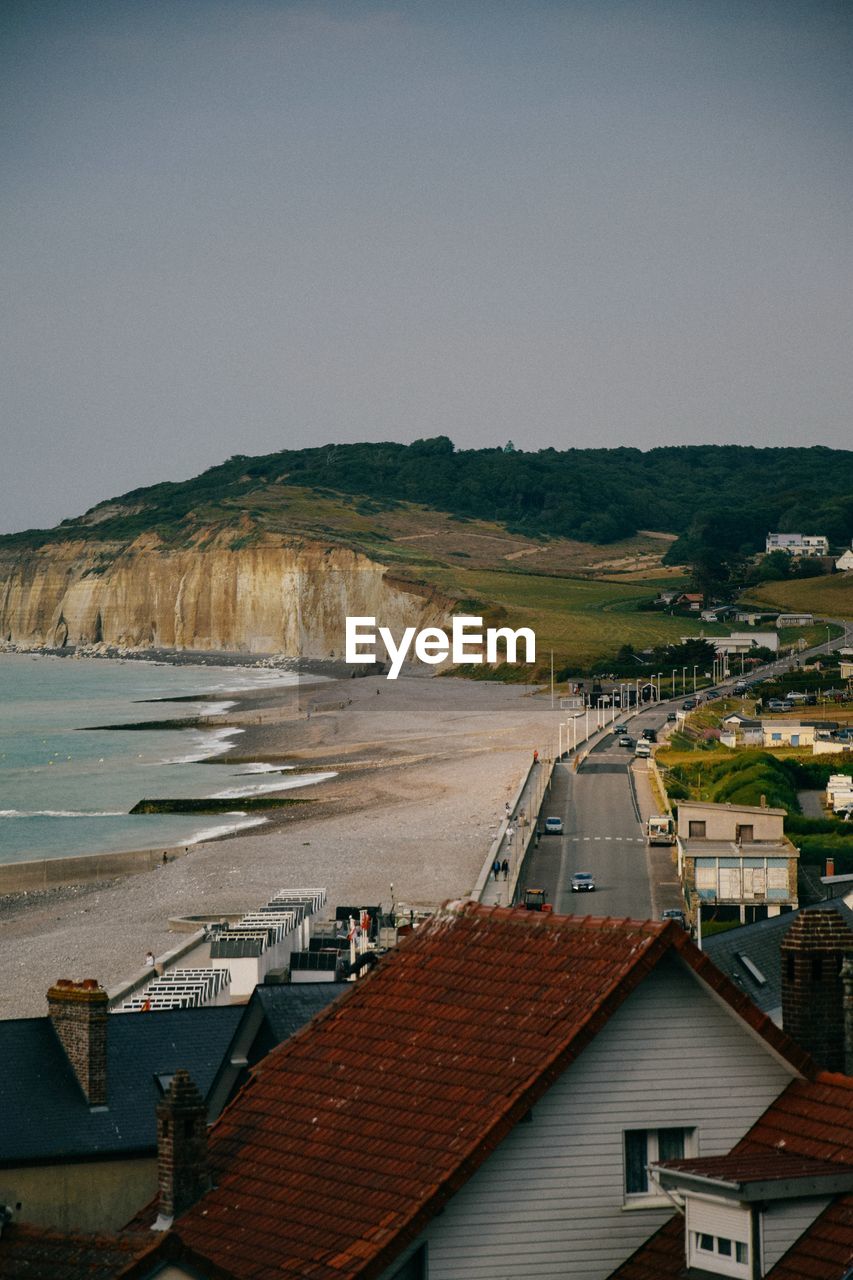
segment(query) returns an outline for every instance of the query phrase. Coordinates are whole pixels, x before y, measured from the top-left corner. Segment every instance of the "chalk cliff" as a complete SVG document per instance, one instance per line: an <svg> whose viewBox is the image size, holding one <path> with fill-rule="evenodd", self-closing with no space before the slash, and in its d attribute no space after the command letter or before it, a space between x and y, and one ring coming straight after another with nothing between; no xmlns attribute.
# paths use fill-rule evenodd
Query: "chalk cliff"
<svg viewBox="0 0 853 1280"><path fill-rule="evenodd" d="M354 549L266 533L256 540L235 538L234 528L216 533L197 529L190 546L165 546L154 533L144 533L127 545L71 539L34 548L0 551L0 639L21 647L105 644L130 648L172 648L327 658L342 658L346 615L372 615L397 634L405 626L444 625L452 603L433 589L400 578L384 565Z"/></svg>

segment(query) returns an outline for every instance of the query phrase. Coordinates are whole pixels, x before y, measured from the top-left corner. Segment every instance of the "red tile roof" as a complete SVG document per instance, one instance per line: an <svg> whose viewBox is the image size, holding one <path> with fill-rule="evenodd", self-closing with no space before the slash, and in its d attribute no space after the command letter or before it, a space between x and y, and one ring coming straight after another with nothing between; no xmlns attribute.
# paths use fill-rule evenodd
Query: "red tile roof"
<svg viewBox="0 0 853 1280"><path fill-rule="evenodd" d="M793 1081L727 1156L671 1162L666 1166L690 1169L709 1177L721 1176L746 1181L753 1175L763 1180L776 1161L785 1170L800 1169L800 1173L781 1172L779 1176L805 1176L812 1170L853 1169L853 1078L822 1071L811 1081ZM833 1202L768 1274L768 1280L843 1280L847 1266L853 1265L853 1195L844 1195ZM685 1269L683 1219L678 1214L611 1275L612 1280L676 1280Z"/></svg>
<svg viewBox="0 0 853 1280"><path fill-rule="evenodd" d="M175 1231L195 1257L209 1259L238 1280L274 1275L326 1280L378 1275L424 1227L605 1024L626 997L666 954L676 952L798 1070L812 1072L811 1061L715 969L676 923L565 917L468 904L443 909L327 1012L266 1058L212 1131L210 1150L215 1189L176 1223Z"/></svg>
<svg viewBox="0 0 853 1280"><path fill-rule="evenodd" d="M0 1237L0 1275L5 1280L112 1280L122 1268L151 1245L150 1232L147 1238L133 1235L93 1235L69 1234L13 1222L3 1227Z"/></svg>
<svg viewBox="0 0 853 1280"><path fill-rule="evenodd" d="M847 1195L838 1199L825 1210L811 1227L769 1272L768 1280L847 1280L853 1263L853 1195Z"/></svg>
<svg viewBox="0 0 853 1280"><path fill-rule="evenodd" d="M754 1152L747 1150L740 1154L735 1152L722 1156L662 1162L661 1168L736 1186L740 1184L821 1177L837 1174L844 1166L829 1160L818 1160L792 1154L779 1150Z"/></svg>

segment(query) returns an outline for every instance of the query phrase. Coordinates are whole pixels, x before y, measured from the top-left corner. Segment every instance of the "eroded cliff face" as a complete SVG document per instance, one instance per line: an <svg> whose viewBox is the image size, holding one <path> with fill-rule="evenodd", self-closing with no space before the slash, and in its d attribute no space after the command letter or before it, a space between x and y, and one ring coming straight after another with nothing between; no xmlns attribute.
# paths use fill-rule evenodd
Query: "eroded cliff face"
<svg viewBox="0 0 853 1280"><path fill-rule="evenodd" d="M306 542L289 543L272 535L233 549L234 529L208 539L200 532L191 547L164 548L154 534L145 534L125 548L82 541L57 544L0 557L0 639L22 647L106 644L119 647L211 650L324 658L343 658L345 617L371 615L398 634L406 626L445 625L451 603L435 591L392 577L385 566L354 550Z"/></svg>

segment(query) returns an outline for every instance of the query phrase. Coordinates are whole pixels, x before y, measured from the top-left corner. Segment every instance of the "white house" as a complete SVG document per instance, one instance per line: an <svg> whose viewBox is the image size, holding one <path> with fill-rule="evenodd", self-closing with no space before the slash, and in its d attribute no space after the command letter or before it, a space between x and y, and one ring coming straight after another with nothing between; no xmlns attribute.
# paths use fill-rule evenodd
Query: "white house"
<svg viewBox="0 0 853 1280"><path fill-rule="evenodd" d="M709 642L713 644L718 654L745 654L757 648L764 648L774 652L778 652L779 646L779 638L776 631L751 631L747 632L732 632L729 636L719 637L708 637Z"/></svg>
<svg viewBox="0 0 853 1280"><path fill-rule="evenodd" d="M828 539L821 535L805 535L798 533L768 533L766 539L766 553L781 550L792 556L824 556L829 554L829 548Z"/></svg>
<svg viewBox="0 0 853 1280"><path fill-rule="evenodd" d="M848 571L853 570L853 549L847 549L835 562L835 568L840 571Z"/></svg>

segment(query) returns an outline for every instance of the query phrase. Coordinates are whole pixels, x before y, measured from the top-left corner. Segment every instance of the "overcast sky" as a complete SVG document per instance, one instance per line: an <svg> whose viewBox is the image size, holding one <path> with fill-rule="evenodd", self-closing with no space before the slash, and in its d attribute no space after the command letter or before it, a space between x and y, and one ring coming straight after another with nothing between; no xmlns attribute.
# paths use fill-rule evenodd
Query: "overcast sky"
<svg viewBox="0 0 853 1280"><path fill-rule="evenodd" d="M305 0L4 0L0 6L4 445L0 477L0 529L47 525L138 485L193 475L227 456L328 442L450 435L460 447L514 442L521 447L720 442L852 446L851 4L757 0L448 0Z"/></svg>

